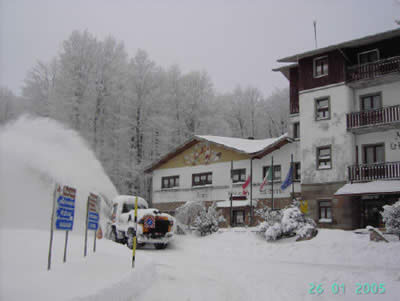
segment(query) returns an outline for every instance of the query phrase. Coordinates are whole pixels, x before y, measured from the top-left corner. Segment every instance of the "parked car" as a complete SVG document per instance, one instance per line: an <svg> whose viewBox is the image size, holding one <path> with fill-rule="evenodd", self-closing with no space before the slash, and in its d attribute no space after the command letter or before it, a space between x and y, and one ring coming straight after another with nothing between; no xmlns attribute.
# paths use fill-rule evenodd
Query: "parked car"
<svg viewBox="0 0 400 301"><path fill-rule="evenodd" d="M158 249L165 249L173 236L174 219L170 214L162 213L157 209L149 208L148 203L142 198L138 196L137 226L135 223L134 213L135 209L135 196L121 195L115 198L112 202L111 230L110 239L119 243L126 244L129 248L133 249L133 239L135 232L137 237L137 246L140 247L146 244L153 244Z"/></svg>

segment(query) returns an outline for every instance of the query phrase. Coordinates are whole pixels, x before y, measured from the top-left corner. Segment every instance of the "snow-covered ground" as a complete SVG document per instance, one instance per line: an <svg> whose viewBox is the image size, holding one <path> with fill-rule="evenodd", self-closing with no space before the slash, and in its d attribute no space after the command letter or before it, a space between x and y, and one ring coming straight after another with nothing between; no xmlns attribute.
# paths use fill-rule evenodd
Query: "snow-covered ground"
<svg viewBox="0 0 400 301"><path fill-rule="evenodd" d="M131 251L126 247L103 239L98 242L96 253L83 258L83 236L71 235L68 262L62 264L63 234L56 235L54 261L51 271L46 271L49 231L10 230L4 229L0 232L0 300L186 300L351 300L400 300L400 243L395 237L391 243L370 242L368 236L340 230L321 230L317 237L309 241L297 242L290 240L268 243L249 229L236 229L224 230L207 237L178 236L167 250L141 249L137 251L137 264L135 270L131 270ZM380 294L356 295L357 283L383 284L387 292ZM324 293L319 296L309 294L310 282L323 285ZM333 294L330 287L335 283L345 285L345 293ZM90 236L90 248L93 241Z"/></svg>

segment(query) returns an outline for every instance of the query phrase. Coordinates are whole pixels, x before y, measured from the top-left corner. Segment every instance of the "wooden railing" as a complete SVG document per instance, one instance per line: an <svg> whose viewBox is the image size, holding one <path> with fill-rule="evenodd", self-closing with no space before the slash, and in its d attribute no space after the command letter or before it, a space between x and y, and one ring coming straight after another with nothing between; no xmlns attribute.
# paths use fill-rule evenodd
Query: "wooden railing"
<svg viewBox="0 0 400 301"><path fill-rule="evenodd" d="M352 66L347 69L347 82L349 82L367 79L371 79L387 74L395 72L400 72L400 56L395 56L397 57L392 57L374 62L360 65Z"/></svg>
<svg viewBox="0 0 400 301"><path fill-rule="evenodd" d="M400 162L383 162L385 163L367 164L353 165L348 167L348 174L350 182L364 182L376 180L389 180L400 179Z"/></svg>
<svg viewBox="0 0 400 301"><path fill-rule="evenodd" d="M347 130L351 129L368 126L388 124L400 121L400 105L396 105L394 106L390 106L377 109L373 110L354 112L347 114Z"/></svg>

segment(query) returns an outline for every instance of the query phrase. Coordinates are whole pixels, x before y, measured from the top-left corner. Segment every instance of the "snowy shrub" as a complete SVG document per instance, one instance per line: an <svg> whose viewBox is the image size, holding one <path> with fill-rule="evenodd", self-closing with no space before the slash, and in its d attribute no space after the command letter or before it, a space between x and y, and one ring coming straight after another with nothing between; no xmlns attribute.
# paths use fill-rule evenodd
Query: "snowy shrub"
<svg viewBox="0 0 400 301"><path fill-rule="evenodd" d="M400 200L393 205L387 205L383 206L384 211L381 214L385 223L386 230L391 233L398 234L400 239Z"/></svg>
<svg viewBox="0 0 400 301"><path fill-rule="evenodd" d="M176 213L175 217L181 224L186 226L189 229L194 229L197 234L204 236L218 231L220 222L225 222L225 219L221 216L219 214L215 203L206 210L203 202L189 201L183 205L176 209Z"/></svg>
<svg viewBox="0 0 400 301"><path fill-rule="evenodd" d="M214 202L212 206L209 207L207 213L205 210L200 212L199 216L197 216L195 220L193 225L195 229L195 232L201 236L205 236L213 233L218 231L219 229L219 215L216 209L216 203Z"/></svg>
<svg viewBox="0 0 400 301"><path fill-rule="evenodd" d="M271 241L286 237L296 236L298 240L310 239L317 234L316 224L312 219L305 217L298 207L293 205L281 210L271 210L269 207L258 211L256 214L266 221L262 223L258 226L258 231L264 235L267 241Z"/></svg>
<svg viewBox="0 0 400 301"><path fill-rule="evenodd" d="M176 211L175 218L182 224L188 226L192 226L195 220L202 212L206 213L206 209L203 203L203 202L192 201L188 201L183 205L177 208Z"/></svg>

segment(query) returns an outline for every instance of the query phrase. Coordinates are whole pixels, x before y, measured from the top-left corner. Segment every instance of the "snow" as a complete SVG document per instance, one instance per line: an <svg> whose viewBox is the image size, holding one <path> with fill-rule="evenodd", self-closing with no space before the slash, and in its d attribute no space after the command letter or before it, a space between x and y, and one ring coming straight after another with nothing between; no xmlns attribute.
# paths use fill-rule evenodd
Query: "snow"
<svg viewBox="0 0 400 301"><path fill-rule="evenodd" d="M117 195L117 191L105 173L100 163L81 137L74 131L65 127L61 123L45 118L34 118L25 116L0 128L0 187L1 195L0 210L1 214L0 227L16 228L45 229L49 228L55 180L63 185L68 185L77 189L75 207L74 230L83 232L85 228L86 208L87 199L90 192L100 194L109 200ZM103 199L101 205L100 224L104 226L105 221L104 217L110 214L109 204Z"/></svg>
<svg viewBox="0 0 400 301"><path fill-rule="evenodd" d="M318 222L323 223L332 223L332 219L328 218L320 218Z"/></svg>
<svg viewBox="0 0 400 301"><path fill-rule="evenodd" d="M232 201L232 207L243 207L250 206L250 200L236 200ZM225 201L217 202L217 208L230 208L231 206L231 201L229 200L227 201ZM257 200L253 200L252 203L253 207L256 207L257 205Z"/></svg>
<svg viewBox="0 0 400 301"><path fill-rule="evenodd" d="M400 192L400 181L396 180L391 181L389 180L386 181L381 180L365 183L360 183L346 184L338 190L335 194L336 195L358 194L381 193L385 193Z"/></svg>
<svg viewBox="0 0 400 301"><path fill-rule="evenodd" d="M313 300L317 297L308 295L311 282L322 284L326 292L318 300L377 300L377 296L371 294L359 296L355 294L356 283L385 283L386 293L379 296L379 300L397 300L400 293L400 240L394 240L384 245L369 241L368 235L355 234L351 231L320 229L316 237L308 241L296 242L292 239L284 239L277 242L267 242L255 233L255 228L230 228L205 237L197 237L189 235L176 236L174 241L166 250L155 250L151 247L137 250L135 270L131 269L131 251L126 247L107 240L99 240L95 254L91 251L92 236L89 237L89 256L83 259L83 235L71 235L67 264L62 264L63 233L56 232L52 270L46 271L49 231L2 229L0 235L0 300L134 300L138 301L167 300L258 300L262 299L275 300ZM333 296L329 288L335 282L344 284L346 288L345 295Z"/></svg>
<svg viewBox="0 0 400 301"><path fill-rule="evenodd" d="M232 148L241 152L244 152L249 154L256 153L265 149L288 137L288 135L284 134L279 137L275 138L264 139L254 140L248 139L227 137L203 135L197 135L196 137L218 144L225 146L229 148Z"/></svg>
<svg viewBox="0 0 400 301"><path fill-rule="evenodd" d="M121 204L125 204L123 203L130 204L135 204L135 202L136 196L122 195L118 195L120 196L115 197L112 202L114 203ZM147 201L140 197L136 197L138 198L138 207L147 208L149 207Z"/></svg>

